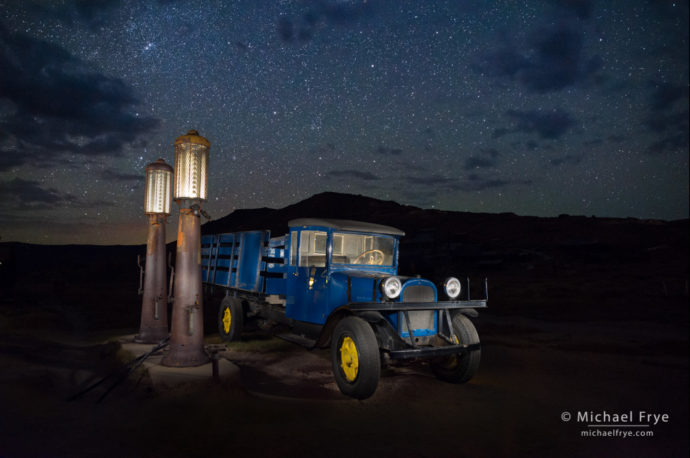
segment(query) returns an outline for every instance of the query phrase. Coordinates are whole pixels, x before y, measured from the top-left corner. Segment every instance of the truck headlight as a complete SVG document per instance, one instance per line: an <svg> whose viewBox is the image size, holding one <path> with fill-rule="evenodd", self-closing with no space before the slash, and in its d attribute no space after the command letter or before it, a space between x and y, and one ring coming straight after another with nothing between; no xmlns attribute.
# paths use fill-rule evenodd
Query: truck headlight
<svg viewBox="0 0 690 458"><path fill-rule="evenodd" d="M454 277L450 277L444 281L444 288L445 292L450 299L455 299L460 295L462 288L460 281Z"/></svg>
<svg viewBox="0 0 690 458"><path fill-rule="evenodd" d="M400 294L402 287L401 280L397 277L387 277L381 284L382 291L387 298L392 299L397 298Z"/></svg>

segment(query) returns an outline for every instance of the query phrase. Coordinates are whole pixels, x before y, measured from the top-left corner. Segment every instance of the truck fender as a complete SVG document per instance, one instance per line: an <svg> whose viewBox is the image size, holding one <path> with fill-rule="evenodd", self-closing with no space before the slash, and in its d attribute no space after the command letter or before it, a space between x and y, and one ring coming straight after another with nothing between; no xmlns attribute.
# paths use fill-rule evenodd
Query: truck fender
<svg viewBox="0 0 690 458"><path fill-rule="evenodd" d="M326 322L323 326L321 333L315 345L318 348L326 348L330 346L332 334L338 322L345 317L352 315L352 312L346 307L341 307L334 310L329 316Z"/></svg>
<svg viewBox="0 0 690 458"><path fill-rule="evenodd" d="M359 313L355 315L360 317L369 323L373 329L380 349L385 350L390 350L396 347L396 344L400 339L395 330L387 320L383 316L380 312L372 311L368 311L366 312Z"/></svg>
<svg viewBox="0 0 690 458"><path fill-rule="evenodd" d="M389 350L395 347L395 342L399 340L399 336L387 320L383 316L380 312L372 311L367 311L358 313L354 313L346 306L337 309L332 312L322 329L321 334L315 345L317 348L325 348L330 345L332 334L338 322L345 317L354 315L368 322L373 329L380 349Z"/></svg>
<svg viewBox="0 0 690 458"><path fill-rule="evenodd" d="M476 309L471 308L467 308L465 309L461 309L460 312L461 313L469 317L475 318L478 317L478 313L476 310Z"/></svg>

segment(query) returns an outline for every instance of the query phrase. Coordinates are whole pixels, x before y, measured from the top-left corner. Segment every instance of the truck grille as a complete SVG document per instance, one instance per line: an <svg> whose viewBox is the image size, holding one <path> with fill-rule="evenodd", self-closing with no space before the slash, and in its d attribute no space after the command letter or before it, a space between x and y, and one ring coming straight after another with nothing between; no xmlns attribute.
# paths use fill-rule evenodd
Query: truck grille
<svg viewBox="0 0 690 458"><path fill-rule="evenodd" d="M428 286L422 285L415 285L404 288L402 293L403 295L402 302L434 302L434 292L432 288Z"/></svg>
<svg viewBox="0 0 690 458"><path fill-rule="evenodd" d="M435 333L435 311L424 311L409 311L408 314L412 329L415 336L423 336ZM431 287L423 285L414 285L404 288L402 294L402 302L434 302L435 296L434 291ZM409 333L407 323L402 312L399 316L401 327L401 337L409 337Z"/></svg>

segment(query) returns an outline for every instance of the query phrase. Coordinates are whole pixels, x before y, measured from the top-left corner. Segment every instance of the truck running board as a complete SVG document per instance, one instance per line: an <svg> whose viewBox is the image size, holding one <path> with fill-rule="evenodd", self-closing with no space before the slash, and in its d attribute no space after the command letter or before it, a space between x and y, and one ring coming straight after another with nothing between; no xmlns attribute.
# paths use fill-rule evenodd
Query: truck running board
<svg viewBox="0 0 690 458"><path fill-rule="evenodd" d="M285 333L281 334L276 334L276 337L280 338L289 342L297 344L306 348L310 350L314 348L316 344L316 340L313 340L296 334L290 333Z"/></svg>

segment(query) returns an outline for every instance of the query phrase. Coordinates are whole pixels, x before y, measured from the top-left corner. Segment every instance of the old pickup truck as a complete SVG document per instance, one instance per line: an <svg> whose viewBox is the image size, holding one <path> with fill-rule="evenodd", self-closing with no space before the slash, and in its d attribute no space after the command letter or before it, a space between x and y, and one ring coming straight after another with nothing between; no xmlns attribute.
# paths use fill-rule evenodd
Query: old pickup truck
<svg viewBox="0 0 690 458"><path fill-rule="evenodd" d="M427 358L434 373L439 379L454 383L469 381L478 369L481 353L478 334L470 318L477 316L477 309L487 307L488 292L485 279L482 299L470 299L468 279L464 299L460 299L463 287L461 280L450 276L439 288L431 281L415 276L398 276L398 246L404 232L390 226L347 220L304 218L290 221L288 234L273 238L268 230L204 235L201 248L202 279L207 293L220 299L218 330L224 340L239 340L244 326L251 321L259 322L263 329L272 329L279 336L310 348L330 348L333 374L342 394L363 400L373 395L378 385L382 364L398 359Z"/></svg>

